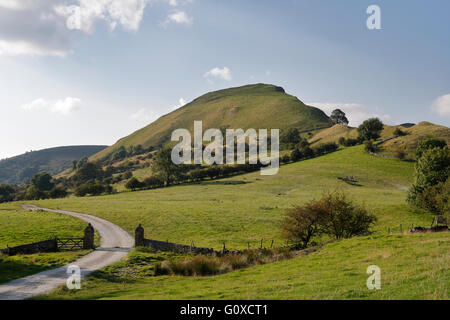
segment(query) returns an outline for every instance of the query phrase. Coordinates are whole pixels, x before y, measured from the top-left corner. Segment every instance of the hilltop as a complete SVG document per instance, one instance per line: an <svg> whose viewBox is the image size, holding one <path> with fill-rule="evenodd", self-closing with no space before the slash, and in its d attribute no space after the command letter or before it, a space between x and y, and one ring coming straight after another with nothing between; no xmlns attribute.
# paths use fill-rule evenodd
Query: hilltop
<svg viewBox="0 0 450 320"><path fill-rule="evenodd" d="M5 159L0 161L0 184L21 184L30 179L35 174L39 172L47 172L54 175L72 166L72 160L78 160L84 157L88 157L106 148L107 146L86 145L88 146L67 146L45 149L38 151L33 151L14 157Z"/></svg>
<svg viewBox="0 0 450 320"><path fill-rule="evenodd" d="M256 84L226 89L208 93L196 99L182 107L160 118L154 122L124 138L120 139L117 143L95 155L92 160L105 160L121 147L127 148L139 145L146 149L151 147L156 148L169 141L173 130L183 128L193 131L194 120L203 120L203 128L240 128L244 129L253 128L282 129L292 127L296 127L303 130L328 126L329 120L326 114L317 108L306 105L296 97L285 93L283 88L267 84Z"/></svg>

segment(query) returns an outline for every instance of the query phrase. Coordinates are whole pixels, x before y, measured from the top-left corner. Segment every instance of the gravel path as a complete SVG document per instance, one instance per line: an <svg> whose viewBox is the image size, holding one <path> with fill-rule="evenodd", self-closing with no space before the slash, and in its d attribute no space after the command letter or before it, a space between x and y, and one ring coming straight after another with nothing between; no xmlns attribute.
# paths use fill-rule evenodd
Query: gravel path
<svg viewBox="0 0 450 320"><path fill-rule="evenodd" d="M48 293L61 285L65 284L69 276L67 273L67 267L75 265L80 267L82 278L93 271L95 271L120 260L126 256L134 244L134 239L124 230L118 226L101 218L85 214L61 210L57 210L41 208L33 205L22 205L25 210L42 210L59 213L75 217L92 224L95 230L97 230L101 237L101 246L91 253L66 266L49 270L23 278L14 280L6 284L0 285L0 300L20 300L30 298L34 296Z"/></svg>

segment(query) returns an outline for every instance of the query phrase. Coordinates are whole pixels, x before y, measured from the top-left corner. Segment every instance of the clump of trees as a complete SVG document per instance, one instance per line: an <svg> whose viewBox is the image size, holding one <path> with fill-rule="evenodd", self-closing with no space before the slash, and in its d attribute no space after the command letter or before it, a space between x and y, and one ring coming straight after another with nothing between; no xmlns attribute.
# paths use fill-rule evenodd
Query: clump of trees
<svg viewBox="0 0 450 320"><path fill-rule="evenodd" d="M345 114L342 110L339 109L335 109L331 114L330 116L330 120L333 125L339 124L348 125L349 122Z"/></svg>
<svg viewBox="0 0 450 320"><path fill-rule="evenodd" d="M414 183L409 190L407 200L411 204L423 208L439 215L448 214L450 210L449 200L450 196L449 178L450 172L450 151L445 142L445 141L437 139L425 139L419 143L416 152L417 162L415 166Z"/></svg>
<svg viewBox="0 0 450 320"><path fill-rule="evenodd" d="M380 138L380 134L383 129L384 126L382 122L377 118L371 118L369 119L364 121L358 128L358 132L360 141L364 141L375 140L379 138Z"/></svg>
<svg viewBox="0 0 450 320"><path fill-rule="evenodd" d="M321 199L312 201L302 206L296 206L286 212L281 228L283 237L297 244L299 248L306 248L313 240L323 235L327 235L337 239L349 238L355 236L367 235L377 219L373 214L369 213L367 209L355 203L342 192L334 192L324 194Z"/></svg>
<svg viewBox="0 0 450 320"><path fill-rule="evenodd" d="M94 183L92 184L83 184L77 187L74 192L75 196L80 197L84 197L89 195L92 196L96 196L104 194L110 194L114 192L114 189L109 185L104 185L100 183Z"/></svg>
<svg viewBox="0 0 450 320"><path fill-rule="evenodd" d="M338 141L339 145L347 147L354 146L355 146L361 143L360 139L347 138L347 139L344 137L340 137Z"/></svg>

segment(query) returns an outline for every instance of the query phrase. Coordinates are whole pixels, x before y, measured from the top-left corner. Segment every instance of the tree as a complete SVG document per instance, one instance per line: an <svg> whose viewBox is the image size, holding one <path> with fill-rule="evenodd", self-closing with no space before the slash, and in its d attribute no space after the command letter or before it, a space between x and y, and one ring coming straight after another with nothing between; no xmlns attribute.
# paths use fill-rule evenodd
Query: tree
<svg viewBox="0 0 450 320"><path fill-rule="evenodd" d="M419 140L416 150L416 159L419 159L425 151L430 149L437 148L441 148L441 149L447 146L446 141L441 139L433 138L426 138L420 141Z"/></svg>
<svg viewBox="0 0 450 320"><path fill-rule="evenodd" d="M104 173L102 168L100 164L95 162L88 162L83 165L83 166L79 168L73 177L73 181L75 181L78 185L81 184L96 180L97 179L101 179L104 177Z"/></svg>
<svg viewBox="0 0 450 320"><path fill-rule="evenodd" d="M300 150L298 149L294 149L291 154L290 157L290 159L294 162L296 162L303 158L301 157L303 156Z"/></svg>
<svg viewBox="0 0 450 320"><path fill-rule="evenodd" d="M15 191L11 186L5 185L0 185L0 203L12 201L14 199L13 195L14 196Z"/></svg>
<svg viewBox="0 0 450 320"><path fill-rule="evenodd" d="M144 178L144 183L146 187L150 188L154 188L163 186L164 184L164 182L160 179L156 177L152 176L145 179Z"/></svg>
<svg viewBox="0 0 450 320"><path fill-rule="evenodd" d="M31 179L31 185L34 186L37 190L42 191L49 191L54 187L54 183L52 182L52 178L50 174L43 172L44 173L39 173L34 175Z"/></svg>
<svg viewBox="0 0 450 320"><path fill-rule="evenodd" d="M281 143L286 144L294 144L294 145L301 141L301 138L299 130L296 128L290 128L285 131L282 134L280 138Z"/></svg>
<svg viewBox="0 0 450 320"><path fill-rule="evenodd" d="M306 248L312 239L314 237L323 233L323 229L321 226L321 216L323 213L319 203L315 201L311 201L303 207L297 206L291 209L287 210L282 225L282 236L286 239L298 243L300 248Z"/></svg>
<svg viewBox="0 0 450 320"><path fill-rule="evenodd" d="M152 169L156 176L162 180L167 185L171 184L179 179L183 171L180 165L177 165L172 162L171 155L172 149L169 147L164 147L159 150L155 157L153 162Z"/></svg>
<svg viewBox="0 0 450 320"><path fill-rule="evenodd" d="M61 187L54 187L49 193L49 197L53 199L60 198L65 198L67 195L67 191L65 188Z"/></svg>
<svg viewBox="0 0 450 320"><path fill-rule="evenodd" d="M326 193L319 202L323 212L321 216L321 222L324 232L333 236L337 239L348 238L355 236L368 234L372 225L377 221L376 217L368 212L365 208L357 205L351 200L342 192Z"/></svg>
<svg viewBox="0 0 450 320"><path fill-rule="evenodd" d="M125 186L128 189L132 189L130 190L135 191L137 189L144 187L144 184L137 179L138 178L133 177L127 182Z"/></svg>
<svg viewBox="0 0 450 320"><path fill-rule="evenodd" d="M379 138L380 134L384 127L382 122L377 118L372 118L365 121L358 127L358 131L360 139L364 141L371 140L375 140Z"/></svg>
<svg viewBox="0 0 450 320"><path fill-rule="evenodd" d="M335 109L331 114L330 119L333 124L339 124L348 125L349 122L345 114L342 110L339 109Z"/></svg>

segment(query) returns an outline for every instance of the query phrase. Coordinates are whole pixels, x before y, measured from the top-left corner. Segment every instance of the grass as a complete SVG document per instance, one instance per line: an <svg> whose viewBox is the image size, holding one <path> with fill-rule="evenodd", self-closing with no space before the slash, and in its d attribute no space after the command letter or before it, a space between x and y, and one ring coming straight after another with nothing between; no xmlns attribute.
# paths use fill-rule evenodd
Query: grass
<svg viewBox="0 0 450 320"><path fill-rule="evenodd" d="M277 247L283 243L280 234L279 224L285 209L321 196L324 190L342 189L351 197L363 204L379 218L371 236L344 240L326 245L320 250L309 255L209 277L154 276L155 261L169 260L160 253L133 252L127 260L102 270L103 276L94 275L89 282L84 282L82 291L70 292L59 290L44 298L73 299L296 299L448 299L450 278L450 233L428 234L399 234L400 224L406 230L411 225L430 225L433 216L421 210L412 208L405 203L406 190L412 182L413 163L392 159L384 159L368 155L361 146L344 149L322 157L283 166L276 176L264 176L254 173L213 181L176 186L168 188L98 197L60 199L32 202L38 205L90 213L114 222L132 233L139 223L143 224L148 238L188 244L193 240L196 246L220 248L224 240L228 249L245 249L249 241L255 248L262 237L266 247L273 238ZM366 287L367 267L373 264L380 266L382 273L382 291L369 291ZM361 186L351 186L339 180L339 176L355 176ZM388 235L387 228L397 233Z"/></svg>
<svg viewBox="0 0 450 320"><path fill-rule="evenodd" d="M5 248L8 244L10 247L49 239L56 237L82 237L85 224L78 219L54 213L35 211L22 211L17 204L4 204L0 206L0 248ZM29 255L5 256L0 256L0 283L2 283L18 278L30 275L47 269L61 266L75 260L79 257L87 253L88 251L67 252L45 253Z"/></svg>
<svg viewBox="0 0 450 320"><path fill-rule="evenodd" d="M260 128L269 129L273 128L282 129L292 127L297 127L303 129L309 129L328 125L328 118L321 110L307 106L295 97L284 93L277 86L261 84L255 84L208 93L196 99L190 103L160 118L146 127L139 130L121 139L114 145L96 154L92 159L97 160L105 158L121 146L127 147L140 144L146 148L150 146L157 147L170 139L173 130L180 128L185 128L193 132L194 120L202 120L204 129L229 127L237 129Z"/></svg>
<svg viewBox="0 0 450 320"><path fill-rule="evenodd" d="M145 253L134 251L130 256L130 260L103 270L103 274L94 274L88 282L83 282L81 291L70 291L60 289L47 296L38 297L42 299L223 299L448 299L450 279L450 232L438 234L390 235L382 235L350 239L328 244L318 251L305 256L254 267L216 276L207 277L155 276L151 265L166 258L150 253L147 264L135 263L137 254L142 257ZM367 289L366 282L369 276L366 271L369 265L378 265L381 270L381 290L372 291Z"/></svg>
<svg viewBox="0 0 450 320"><path fill-rule="evenodd" d="M321 196L324 190L343 189L358 202L362 202L380 218L375 231L379 233L386 233L388 227L392 229L411 225L430 224L432 216L420 210L413 209L405 203L406 190L412 181L413 164L396 160L376 158L365 153L362 146L345 149L319 158L283 166L276 176L261 176L259 172L217 180L138 192L128 192L108 196L37 201L32 202L40 206L78 211L96 215L119 225L132 234L139 223L143 224L147 238L186 244L194 241L196 246L220 249L224 241L229 249L246 249L249 241L253 248L263 239L266 245L273 239L276 246L284 242L279 233L279 224L285 209ZM340 176L355 176L362 187L351 186L336 178Z"/></svg>

